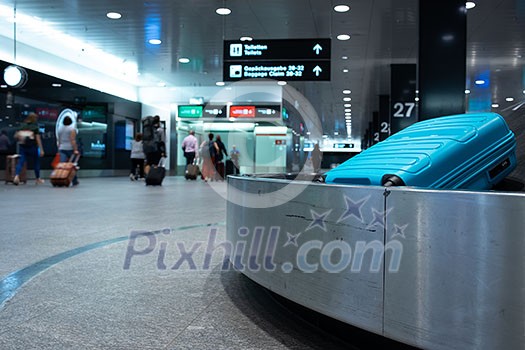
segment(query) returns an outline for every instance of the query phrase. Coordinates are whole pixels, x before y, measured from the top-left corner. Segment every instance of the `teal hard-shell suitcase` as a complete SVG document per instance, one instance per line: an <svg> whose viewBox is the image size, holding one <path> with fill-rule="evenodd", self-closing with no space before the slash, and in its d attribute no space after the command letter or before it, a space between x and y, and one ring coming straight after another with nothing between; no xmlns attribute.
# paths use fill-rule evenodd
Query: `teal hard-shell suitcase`
<svg viewBox="0 0 525 350"><path fill-rule="evenodd" d="M438 189L463 189L486 190L491 188L506 177L516 166L516 142L514 134L508 127L503 117L495 113L473 113L440 117L416 123L371 147L326 173L325 182L340 184L358 184L388 186L402 185Z"/></svg>

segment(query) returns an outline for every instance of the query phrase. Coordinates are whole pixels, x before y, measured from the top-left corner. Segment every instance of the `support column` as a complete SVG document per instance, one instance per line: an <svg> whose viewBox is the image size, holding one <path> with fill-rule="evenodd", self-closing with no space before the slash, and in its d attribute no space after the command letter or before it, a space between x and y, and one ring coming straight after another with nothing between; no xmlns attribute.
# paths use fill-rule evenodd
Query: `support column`
<svg viewBox="0 0 525 350"><path fill-rule="evenodd" d="M465 0L449 0L435 1L419 0L419 73L418 77L419 83L419 120L423 120L446 115L465 113L465 98L464 94L466 77L466 17Z"/></svg>

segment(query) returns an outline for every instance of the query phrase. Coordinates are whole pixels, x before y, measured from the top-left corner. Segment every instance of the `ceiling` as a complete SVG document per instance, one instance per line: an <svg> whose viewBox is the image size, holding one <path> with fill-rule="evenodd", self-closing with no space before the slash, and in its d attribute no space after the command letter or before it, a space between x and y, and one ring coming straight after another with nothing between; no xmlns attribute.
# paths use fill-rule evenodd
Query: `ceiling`
<svg viewBox="0 0 525 350"><path fill-rule="evenodd" d="M332 135L336 132L345 136L343 90L351 89L352 137L360 139L378 103L378 95L389 93L390 79L388 66L392 63L417 63L418 47L418 0L194 0L148 1L126 0L16 0L17 13L38 17L56 29L119 58L124 62L136 62L139 73L137 84L143 87L156 87L160 80L166 83L166 89L181 88L215 87L215 83L222 80L223 40L236 40L243 36L250 36L256 39L332 38L331 82L290 82L289 85L300 91L310 102L322 121L324 133ZM468 12L467 76L466 87L472 91L466 99L474 99L478 93L474 81L478 75L490 76L490 96L491 102L499 102L501 111L523 100L525 40L525 2L521 0L479 0L476 7ZM348 4L352 9L344 14L332 11L335 4ZM225 6L233 10L229 16L218 16L214 10ZM110 10L123 14L120 20L109 20L106 15ZM155 37L162 40L162 45L150 45L147 40ZM14 8L15 0L0 0L0 4ZM352 35L349 41L340 41L335 38L340 34ZM35 35L20 29L19 37ZM181 57L190 58L189 64L178 63ZM506 102L505 97L515 97L514 102Z"/></svg>

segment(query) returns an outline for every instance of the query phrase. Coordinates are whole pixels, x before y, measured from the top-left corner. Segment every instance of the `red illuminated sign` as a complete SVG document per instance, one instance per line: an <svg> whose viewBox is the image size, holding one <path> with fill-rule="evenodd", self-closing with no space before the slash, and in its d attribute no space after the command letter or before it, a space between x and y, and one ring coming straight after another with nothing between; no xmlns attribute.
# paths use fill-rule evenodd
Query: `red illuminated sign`
<svg viewBox="0 0 525 350"><path fill-rule="evenodd" d="M230 109L230 117L237 118L254 118L256 109L255 106L231 106Z"/></svg>

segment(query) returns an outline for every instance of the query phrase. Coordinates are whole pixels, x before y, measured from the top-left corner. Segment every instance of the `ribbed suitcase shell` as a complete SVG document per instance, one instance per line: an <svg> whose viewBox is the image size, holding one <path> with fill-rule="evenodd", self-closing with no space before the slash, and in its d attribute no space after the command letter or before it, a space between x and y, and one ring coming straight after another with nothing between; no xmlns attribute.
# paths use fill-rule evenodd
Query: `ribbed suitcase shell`
<svg viewBox="0 0 525 350"><path fill-rule="evenodd" d="M70 162L60 162L52 172L50 176L50 181L53 186L64 187L68 187L71 183L77 172L75 163Z"/></svg>
<svg viewBox="0 0 525 350"><path fill-rule="evenodd" d="M340 165L326 174L325 182L330 183L384 185L391 176L397 176L405 185L439 189L471 189L480 190L489 189L516 168L516 145L515 136L501 116L495 113L478 113L447 116L416 123L380 142Z"/></svg>

